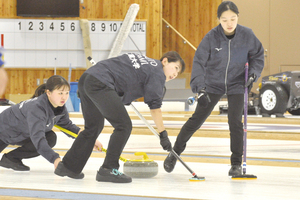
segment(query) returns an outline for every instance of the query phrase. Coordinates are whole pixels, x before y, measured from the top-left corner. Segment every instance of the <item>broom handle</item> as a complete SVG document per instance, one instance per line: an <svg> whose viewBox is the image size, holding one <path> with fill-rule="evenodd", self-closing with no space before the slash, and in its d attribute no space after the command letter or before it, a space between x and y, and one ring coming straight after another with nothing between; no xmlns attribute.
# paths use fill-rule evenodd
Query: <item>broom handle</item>
<svg viewBox="0 0 300 200"><path fill-rule="evenodd" d="M159 134L147 121L140 113L131 103L130 105L131 107L138 116L146 125L152 132L155 135L159 138ZM191 170L175 151L172 148L171 152L186 168L194 177L198 177L195 172Z"/></svg>
<svg viewBox="0 0 300 200"><path fill-rule="evenodd" d="M74 137L75 138L77 138L78 135L72 132L71 131L64 128L58 125L55 125L53 126L64 132ZM124 162L125 162L129 161L125 158L120 156L119 159ZM102 151L106 153L108 151L106 149L102 147Z"/></svg>
<svg viewBox="0 0 300 200"><path fill-rule="evenodd" d="M246 158L247 142L247 120L248 104L248 87L245 87L244 102L244 135L243 139L244 143L243 150L243 174L246 174ZM248 79L248 67L249 69L248 61L245 65L245 84L247 83Z"/></svg>

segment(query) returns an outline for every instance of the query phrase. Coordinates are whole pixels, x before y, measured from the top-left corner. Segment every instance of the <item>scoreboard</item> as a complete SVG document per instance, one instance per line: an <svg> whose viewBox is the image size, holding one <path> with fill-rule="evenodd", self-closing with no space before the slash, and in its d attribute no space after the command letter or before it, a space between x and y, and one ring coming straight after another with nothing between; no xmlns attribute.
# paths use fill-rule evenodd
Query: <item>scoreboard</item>
<svg viewBox="0 0 300 200"><path fill-rule="evenodd" d="M60 68L72 66L73 68L80 67L86 67L86 60L84 50L83 39L79 20L23 19L0 19L1 46L5 49L4 55L5 67L18 68ZM92 54L93 58L96 62L107 58L123 21L107 21L95 20L89 22L89 29ZM129 35L126 39L121 53L134 52L146 54L146 21L136 21L131 28Z"/></svg>

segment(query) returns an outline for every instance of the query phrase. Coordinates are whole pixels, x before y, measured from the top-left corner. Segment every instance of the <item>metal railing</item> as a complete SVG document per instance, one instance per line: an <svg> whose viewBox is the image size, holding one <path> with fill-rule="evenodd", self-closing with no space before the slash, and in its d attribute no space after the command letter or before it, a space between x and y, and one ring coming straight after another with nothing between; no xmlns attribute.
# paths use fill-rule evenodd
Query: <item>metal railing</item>
<svg viewBox="0 0 300 200"><path fill-rule="evenodd" d="M178 35L183 39L183 41L189 45L196 51L196 47L194 46L184 37L169 23L163 18L162 17L162 21L166 23L168 27L169 27Z"/></svg>

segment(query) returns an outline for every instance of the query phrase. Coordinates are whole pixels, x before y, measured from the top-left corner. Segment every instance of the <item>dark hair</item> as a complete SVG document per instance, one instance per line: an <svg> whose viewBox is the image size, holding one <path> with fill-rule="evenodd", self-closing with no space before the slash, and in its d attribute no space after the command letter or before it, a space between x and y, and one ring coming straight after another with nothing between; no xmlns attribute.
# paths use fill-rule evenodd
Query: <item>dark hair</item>
<svg viewBox="0 0 300 200"><path fill-rule="evenodd" d="M64 86L67 86L69 89L70 91L70 86L68 82L64 77L57 75L52 75L47 81L47 82L39 86L35 91L34 96L33 94L32 98L37 97L44 93L45 93L46 90L49 90L51 92L56 89L58 89Z"/></svg>
<svg viewBox="0 0 300 200"><path fill-rule="evenodd" d="M238 8L233 2L229 1L224 1L219 5L217 13L217 17L220 18L223 12L228 11L226 10L231 10L233 12L238 15L239 13Z"/></svg>
<svg viewBox="0 0 300 200"><path fill-rule="evenodd" d="M166 53L161 57L160 61L161 61L165 58L169 59L168 60L168 62L175 62L180 61L181 67L180 75L181 74L185 71L185 63L184 61L179 54L175 51L170 51Z"/></svg>
<svg viewBox="0 0 300 200"><path fill-rule="evenodd" d="M46 84L44 84L46 83L42 84L36 89L34 95L30 98L34 98L39 96L43 94L44 93L45 93Z"/></svg>

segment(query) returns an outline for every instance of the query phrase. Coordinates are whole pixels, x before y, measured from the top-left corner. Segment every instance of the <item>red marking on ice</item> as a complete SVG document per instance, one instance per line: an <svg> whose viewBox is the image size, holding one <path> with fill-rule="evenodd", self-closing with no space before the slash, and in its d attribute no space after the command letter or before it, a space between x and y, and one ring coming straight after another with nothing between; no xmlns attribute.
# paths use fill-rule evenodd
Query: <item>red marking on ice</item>
<svg viewBox="0 0 300 200"><path fill-rule="evenodd" d="M1 47L4 47L4 34L1 34Z"/></svg>

